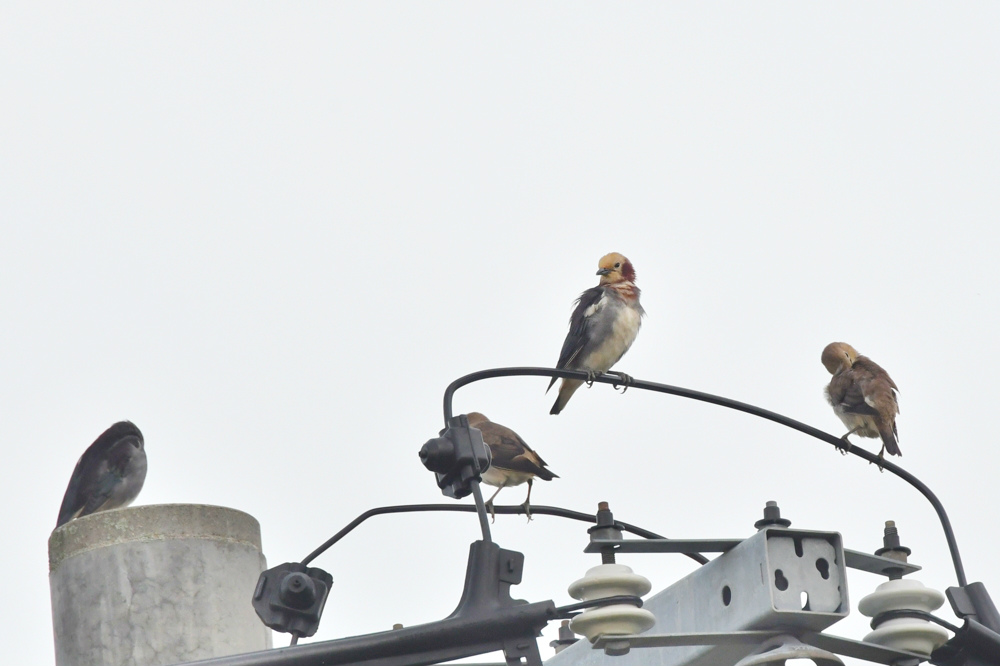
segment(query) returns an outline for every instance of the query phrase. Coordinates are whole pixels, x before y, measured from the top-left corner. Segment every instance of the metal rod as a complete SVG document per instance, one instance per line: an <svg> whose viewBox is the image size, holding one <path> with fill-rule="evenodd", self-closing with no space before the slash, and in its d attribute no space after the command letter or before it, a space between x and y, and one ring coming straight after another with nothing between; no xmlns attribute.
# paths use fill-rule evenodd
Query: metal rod
<svg viewBox="0 0 1000 666"><path fill-rule="evenodd" d="M476 512L478 508L467 504L414 504L377 507L361 514L302 560L302 564L307 565L370 517L386 514L420 512ZM531 505L531 515L550 515L590 523L596 523L596 515L552 506ZM625 531L644 538L661 539L666 538L640 527L616 521ZM499 514L523 514L525 511L523 505L498 506L494 505L495 512ZM708 563L708 559L698 554L686 554L692 559L702 564Z"/></svg>
<svg viewBox="0 0 1000 666"><path fill-rule="evenodd" d="M737 410L769 420L809 435L847 451L896 475L917 489L931 503L941 523L953 562L959 586L966 587L967 581L956 539L948 516L939 499L925 484L904 469L865 450L857 448L842 439L785 416L756 406L722 397L689 389L641 380L632 380L629 387L674 395ZM522 376L544 376L587 380L587 374L581 371L563 370L538 367L508 367L483 370L466 375L452 382L447 388L444 395L444 414L446 424L453 415L453 397L457 389L481 380L499 377ZM622 385L622 378L612 374L604 374L593 379L597 383Z"/></svg>
<svg viewBox="0 0 1000 666"><path fill-rule="evenodd" d="M492 543L488 517L482 494L479 481L475 478L470 481L470 485L475 502L475 506L479 520L484 543Z"/></svg>

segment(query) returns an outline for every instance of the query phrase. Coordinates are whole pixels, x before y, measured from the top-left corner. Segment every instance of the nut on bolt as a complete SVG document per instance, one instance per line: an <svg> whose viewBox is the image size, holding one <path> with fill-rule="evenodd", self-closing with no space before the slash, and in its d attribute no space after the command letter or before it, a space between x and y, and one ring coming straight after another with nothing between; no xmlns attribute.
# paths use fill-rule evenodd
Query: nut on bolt
<svg viewBox="0 0 1000 666"><path fill-rule="evenodd" d="M614 540L621 541L623 537L621 526L615 522L613 514L609 507L609 503L605 501L599 502L595 521L595 525L587 530L590 535L592 540L597 539ZM603 546L601 552L603 564L611 564L615 563L615 554L613 546Z"/></svg>
<svg viewBox="0 0 1000 666"><path fill-rule="evenodd" d="M881 556L906 563L908 557L912 551L908 547L902 546L896 525L894 521L889 520L885 522L883 541L883 547L875 551L875 554Z"/></svg>
<svg viewBox="0 0 1000 666"><path fill-rule="evenodd" d="M762 519L755 522L754 527L759 530L772 526L787 527L791 526L791 521L781 517L780 509L776 501L771 500L766 502Z"/></svg>

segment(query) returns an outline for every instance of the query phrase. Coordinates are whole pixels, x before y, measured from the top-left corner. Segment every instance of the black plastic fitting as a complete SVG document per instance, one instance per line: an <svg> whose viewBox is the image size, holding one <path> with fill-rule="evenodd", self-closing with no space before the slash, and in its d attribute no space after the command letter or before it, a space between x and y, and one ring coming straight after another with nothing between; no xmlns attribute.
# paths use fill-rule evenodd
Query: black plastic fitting
<svg viewBox="0 0 1000 666"><path fill-rule="evenodd" d="M448 427L441 432L439 437L427 441L420 450L419 457L426 468L435 473L438 486L445 496L460 499L471 494L471 481L481 479L481 473L490 466L491 456L479 430L470 427L466 415L460 415L450 419Z"/></svg>
<svg viewBox="0 0 1000 666"><path fill-rule="evenodd" d="M284 563L261 573L253 597L253 606L263 623L273 630L292 634L297 637L308 637L316 634L326 600L333 583L332 575L319 568L311 568L299 563Z"/></svg>

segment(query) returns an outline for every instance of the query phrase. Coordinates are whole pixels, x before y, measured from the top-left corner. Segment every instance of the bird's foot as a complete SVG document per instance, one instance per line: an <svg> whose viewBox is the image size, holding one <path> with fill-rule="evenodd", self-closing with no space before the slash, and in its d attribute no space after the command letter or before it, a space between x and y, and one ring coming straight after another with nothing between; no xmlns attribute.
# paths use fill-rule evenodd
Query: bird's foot
<svg viewBox="0 0 1000 666"><path fill-rule="evenodd" d="M853 446L848 438L850 433L849 433L840 438L840 443L836 445L837 450L843 455L846 456Z"/></svg>
<svg viewBox="0 0 1000 666"><path fill-rule="evenodd" d="M616 371L608 373L619 376L620 384L617 382L613 383L613 388L617 390L621 384L623 395L634 382L634 379L629 375L623 372Z"/></svg>
<svg viewBox="0 0 1000 666"><path fill-rule="evenodd" d="M884 466L883 468L885 449L884 444L877 457L878 461L877 465L880 473L884 473Z"/></svg>
<svg viewBox="0 0 1000 666"><path fill-rule="evenodd" d="M601 374L591 370L587 370L587 378L585 382L588 388L592 387L597 377Z"/></svg>
<svg viewBox="0 0 1000 666"><path fill-rule="evenodd" d="M495 508L492 499L485 503L486 510L490 513L491 517L491 523L495 523Z"/></svg>
<svg viewBox="0 0 1000 666"><path fill-rule="evenodd" d="M527 516L528 523L529 521L530 523L533 519L530 508L530 502L526 501L520 505L523 510Z"/></svg>

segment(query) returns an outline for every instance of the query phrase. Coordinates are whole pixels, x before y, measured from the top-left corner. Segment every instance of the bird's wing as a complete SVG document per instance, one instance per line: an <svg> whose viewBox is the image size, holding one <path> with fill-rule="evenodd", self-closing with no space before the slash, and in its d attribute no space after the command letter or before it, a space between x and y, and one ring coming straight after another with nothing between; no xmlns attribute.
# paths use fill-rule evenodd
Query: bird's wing
<svg viewBox="0 0 1000 666"><path fill-rule="evenodd" d="M88 479L89 483L85 487L85 491L81 498L86 500L77 517L89 515L98 511L108 503L117 488L122 482L122 476L115 471L112 467L108 466L103 473Z"/></svg>
<svg viewBox="0 0 1000 666"><path fill-rule="evenodd" d="M90 455L93 447L86 450L76 464L61 505L57 522L57 527L76 517L86 503L85 494L85 488L90 485L90 479L96 470L95 468L101 466L101 460L95 456ZM106 462L103 467L106 471Z"/></svg>
<svg viewBox="0 0 1000 666"><path fill-rule="evenodd" d="M570 367L592 337L591 326L594 316L606 306L607 302L605 288L598 286L587 290L577 299L576 306L570 318L569 330L563 344L556 367L561 370ZM557 378L552 378L549 387L555 382Z"/></svg>
<svg viewBox="0 0 1000 666"><path fill-rule="evenodd" d="M875 415L879 413L866 401L862 385L863 377L859 377L860 373L853 367L834 376L830 383L828 390L831 402L842 407L845 412L862 415Z"/></svg>
<svg viewBox="0 0 1000 666"><path fill-rule="evenodd" d="M866 357L859 357L855 362L852 370L857 370L858 374L857 383L867 405L887 419L891 419L899 411L896 395L897 387L886 371Z"/></svg>
<svg viewBox="0 0 1000 666"><path fill-rule="evenodd" d="M141 439L131 434L117 439L104 433L83 454L75 467L62 502L57 523L57 527L80 515L87 515L99 509L107 500L114 488L122 477L129 459Z"/></svg>
<svg viewBox="0 0 1000 666"><path fill-rule="evenodd" d="M515 432L504 426L489 421L478 426L483 434L484 442L489 446L492 457L491 464L498 468L532 474L548 480L556 476L545 468L545 463Z"/></svg>

